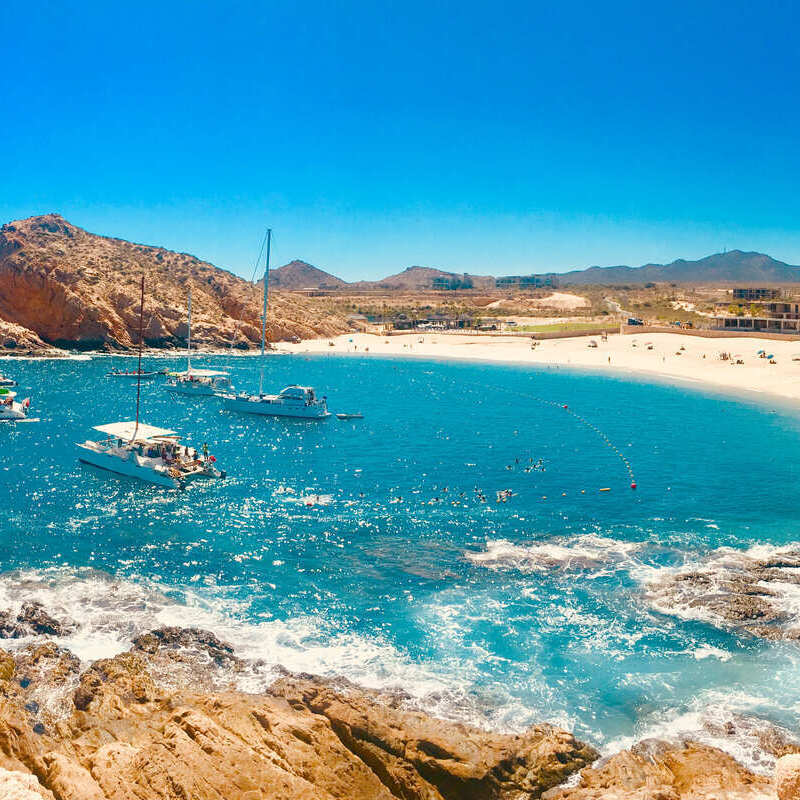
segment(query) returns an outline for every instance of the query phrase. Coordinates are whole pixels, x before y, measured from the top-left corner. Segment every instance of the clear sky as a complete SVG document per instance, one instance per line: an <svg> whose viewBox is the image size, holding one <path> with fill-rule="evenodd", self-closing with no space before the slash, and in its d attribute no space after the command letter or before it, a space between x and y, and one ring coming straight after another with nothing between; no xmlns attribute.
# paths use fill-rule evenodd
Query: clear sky
<svg viewBox="0 0 800 800"><path fill-rule="evenodd" d="M348 279L377 278L414 264L485 274L509 274L700 257L727 247L758 250L800 264L800 12L789 2L469 2L337 2L265 0L261 2L4 2L0 6L0 153L0 221L53 211L92 231L188 252L249 277L265 225L275 228L275 265L299 257Z"/></svg>

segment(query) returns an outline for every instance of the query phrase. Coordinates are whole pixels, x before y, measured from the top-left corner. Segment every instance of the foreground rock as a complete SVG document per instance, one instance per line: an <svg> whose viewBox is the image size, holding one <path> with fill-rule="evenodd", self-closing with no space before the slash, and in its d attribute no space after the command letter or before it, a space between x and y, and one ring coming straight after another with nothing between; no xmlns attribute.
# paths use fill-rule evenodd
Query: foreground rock
<svg viewBox="0 0 800 800"><path fill-rule="evenodd" d="M549 791L544 794L544 800L774 800L775 796L771 781L748 771L727 754L715 748L691 742L681 745L674 745L654 740L645 740L632 748L616 755L597 766L583 770L579 787Z"/></svg>
<svg viewBox="0 0 800 800"><path fill-rule="evenodd" d="M261 287L187 254L91 234L53 213L10 223L0 227L0 352L40 349L44 344L87 349L131 347L138 339L139 279L143 273L146 278L147 326L144 333L147 344L156 347L183 346L187 334L186 305L189 284L193 289L193 339L205 346L250 348L260 342ZM272 298L268 333L271 341L336 335L351 329L344 318L317 299L277 292Z"/></svg>
<svg viewBox="0 0 800 800"><path fill-rule="evenodd" d="M186 665L201 657L221 674L234 674L240 664L228 645L206 630L165 628L139 638L132 651L95 663L80 674L75 657L49 642L0 657L0 765L23 790L59 800L147 800L158 798L204 800L392 800L428 800L536 798L597 758L595 750L549 725L535 726L519 736L494 734L405 710L396 703L341 681L334 687L310 676L281 676L265 695L250 695L224 690L200 692L187 685L168 685L153 675L192 676ZM37 692L69 699L68 709L51 702L48 708L34 699Z"/></svg>
<svg viewBox="0 0 800 800"><path fill-rule="evenodd" d="M0 798L66 800L421 800L764 800L777 798L771 780L752 773L722 751L690 741L675 745L651 739L601 762L594 749L551 725L537 725L518 735L491 733L408 710L406 694L366 691L344 680L328 681L278 670L268 692L255 695L235 691L231 682L249 668L226 642L207 630L165 627L137 637L131 650L84 668L71 652L45 640L10 653L0 650ZM777 779L780 800L795 798L800 774L794 755L780 758ZM769 738L775 754L794 753L795 744L778 736ZM43 608L35 608L22 615L52 624Z"/></svg>
<svg viewBox="0 0 800 800"><path fill-rule="evenodd" d="M754 548L746 552L725 548L718 550L705 562L696 566L675 571L664 571L645 586L650 601L658 610L688 618L704 620L723 628L767 639L800 639L800 625L791 596L800 587L800 547Z"/></svg>

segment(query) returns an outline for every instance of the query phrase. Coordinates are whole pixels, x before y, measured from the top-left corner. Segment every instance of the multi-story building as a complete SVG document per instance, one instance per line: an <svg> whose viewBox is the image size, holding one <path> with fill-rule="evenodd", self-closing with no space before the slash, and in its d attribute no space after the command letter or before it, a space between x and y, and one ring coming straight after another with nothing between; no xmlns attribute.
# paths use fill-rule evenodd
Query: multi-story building
<svg viewBox="0 0 800 800"><path fill-rule="evenodd" d="M755 302L778 299L784 296L783 290L777 288L755 287L735 287L733 290L733 299L748 302Z"/></svg>
<svg viewBox="0 0 800 800"><path fill-rule="evenodd" d="M554 288L558 286L558 281L556 277L552 275L530 275L526 276L510 276L500 277L496 279L496 288L532 289L548 287L549 288Z"/></svg>

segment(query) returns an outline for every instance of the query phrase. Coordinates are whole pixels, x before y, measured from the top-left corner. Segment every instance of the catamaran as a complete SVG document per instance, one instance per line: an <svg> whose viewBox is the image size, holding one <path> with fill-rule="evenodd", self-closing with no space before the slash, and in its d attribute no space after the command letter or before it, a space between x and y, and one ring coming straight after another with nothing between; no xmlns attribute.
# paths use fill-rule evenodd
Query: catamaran
<svg viewBox="0 0 800 800"><path fill-rule="evenodd" d="M0 388L0 422L12 422L26 420L30 404L30 398L26 398L21 402L16 401L17 393L5 388Z"/></svg>
<svg viewBox="0 0 800 800"><path fill-rule="evenodd" d="M188 326L187 349L187 365L185 371L167 372L167 380L163 388L167 391L173 393L194 396L212 396L220 392L233 391L228 372L219 370L201 369L192 369L191 364L191 319L192 297L190 286L188 297Z"/></svg>
<svg viewBox="0 0 800 800"><path fill-rule="evenodd" d="M220 394L224 401L224 406L226 410L242 413L310 419L322 419L330 416L327 407L326 397L318 397L312 387L295 385L286 387L278 395L267 395L263 393L264 361L266 337L266 324L268 308L268 293L271 229L268 229L266 243L266 263L263 281L263 302L261 352L261 368L258 395L253 395L244 393L232 394Z"/></svg>
<svg viewBox="0 0 800 800"><path fill-rule="evenodd" d="M78 444L80 461L118 474L133 477L146 482L166 487L183 488L190 482L198 478L225 478L225 473L216 467L216 459L204 444L201 453L180 441L181 437L173 431L145 424L139 420L141 380L137 380L136 417L131 420L95 426L94 430L107 435L100 441L87 440ZM138 375L142 374L141 361L143 333L144 283L142 276L141 290Z"/></svg>

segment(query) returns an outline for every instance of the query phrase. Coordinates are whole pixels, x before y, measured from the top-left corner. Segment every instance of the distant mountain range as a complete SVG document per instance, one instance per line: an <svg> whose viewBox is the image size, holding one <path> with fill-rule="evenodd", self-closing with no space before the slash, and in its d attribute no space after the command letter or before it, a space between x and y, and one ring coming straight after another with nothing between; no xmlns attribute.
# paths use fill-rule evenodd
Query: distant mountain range
<svg viewBox="0 0 800 800"><path fill-rule="evenodd" d="M602 267L594 266L587 269L568 272L556 276L561 284L588 285L608 285L657 283L661 282L707 284L749 283L754 284L795 283L800 282L800 266L789 265L762 253L734 250L723 253L719 253L694 261L680 259L665 265L649 264L639 267L620 266Z"/></svg>
<svg viewBox="0 0 800 800"><path fill-rule="evenodd" d="M667 264L647 264L639 267L621 266L595 267L563 273L540 273L541 278L555 277L561 285L643 285L647 283L714 284L775 284L800 283L800 266L789 265L762 253L733 250L692 261L680 259ZM271 285L283 289L333 289L418 291L435 288L464 288L468 282L476 289L494 289L494 277L454 273L432 268L414 266L380 280L348 283L337 277L305 262L297 260L270 272Z"/></svg>

